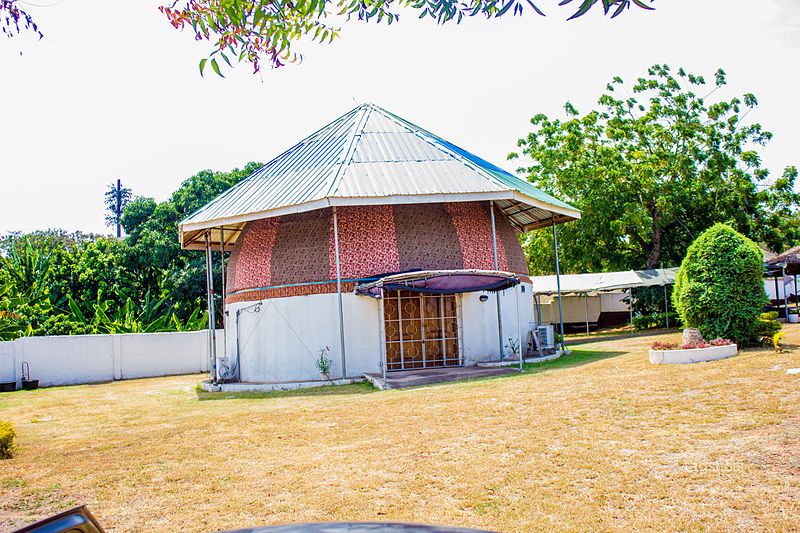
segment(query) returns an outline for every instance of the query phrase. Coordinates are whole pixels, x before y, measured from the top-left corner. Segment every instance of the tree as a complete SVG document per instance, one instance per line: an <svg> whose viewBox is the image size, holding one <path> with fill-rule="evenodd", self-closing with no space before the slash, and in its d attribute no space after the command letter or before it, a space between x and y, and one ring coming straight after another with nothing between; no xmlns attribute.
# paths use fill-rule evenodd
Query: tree
<svg viewBox="0 0 800 533"><path fill-rule="evenodd" d="M127 235L126 241L127 247L126 270L138 274L140 289L163 295L181 319L186 319L193 310L205 297L205 259L202 254L181 250L178 237L178 225L180 221L261 167L261 163L250 162L242 168L226 172L201 171L184 181L168 200L158 203L149 198L138 198L129 204L123 212L122 223ZM221 266L217 260L214 265L215 286L219 287L221 282Z"/></svg>
<svg viewBox="0 0 800 533"><path fill-rule="evenodd" d="M758 105L753 94L713 102L711 96L727 84L724 71L716 71L712 88L707 88L705 78L680 70L674 75L668 65L655 65L629 89L617 76L599 99L598 108L582 116L570 103L565 104L566 119L560 120L538 114L531 121L535 129L517 144L522 152L509 154L510 160L527 156L533 163L519 169L533 183L582 210L582 220L559 227L564 242L562 262L565 271L619 270L677 264L694 238L716 222L726 222L749 237L777 251L800 238L796 219L800 196L794 192L797 169L788 166L781 178L770 184L768 170L762 167L759 151L773 136L756 123L746 123L746 115ZM542 229L528 235L524 243L532 272L552 271L551 232Z"/></svg>
<svg viewBox="0 0 800 533"><path fill-rule="evenodd" d="M160 203L150 198L134 198L123 207L120 223L127 233L127 238L119 239L54 230L40 231L25 235L17 233L0 236L0 339L6 340L25 335L38 335L190 330L206 327L202 309L205 293L205 257L201 254L181 250L178 240L178 222L262 166L258 163L250 163L243 168L225 172L202 171L186 180L170 199ZM221 263L215 260L213 273L217 287L221 282ZM113 201L117 199L116 189L113 185ZM217 319L222 320L222 305Z"/></svg>
<svg viewBox="0 0 800 533"><path fill-rule="evenodd" d="M118 179L115 184L110 184L105 194L105 203L107 213L105 217L106 226L116 226L116 237L121 239L121 233L122 229L121 222L122 213L125 207L131 200L133 196L131 189L122 187L121 181Z"/></svg>
<svg viewBox="0 0 800 533"><path fill-rule="evenodd" d="M717 224L702 233L689 248L677 275L673 298L674 305L685 325L699 329L706 339L729 338L741 344L749 344L758 340L759 317L763 308L768 302L763 283L763 254L755 243L729 226L722 224Z"/></svg>
<svg viewBox="0 0 800 533"><path fill-rule="evenodd" d="M5 35L9 38L16 36L25 31L30 31L40 39L44 36L39 29L32 16L19 5L24 2L17 0L0 0L0 28Z"/></svg>
<svg viewBox="0 0 800 533"><path fill-rule="evenodd" d="M195 40L210 42L212 46L209 57L202 59L199 64L201 75L207 64L221 77L224 65L231 67L232 61L249 62L258 73L264 59L273 67L280 67L286 63L300 61L301 55L294 51L294 46L301 41L331 42L340 35L340 29L328 22L333 19L385 22L390 24L399 19L401 9L411 9L419 13L419 18L433 18L439 25L452 21L459 23L464 17L483 16L489 19L497 18L509 13L521 15L526 6L541 15L545 15L533 0L472 0L465 2L458 0L299 0L292 2L278 2L274 0L175 0L169 5L162 5L159 9L175 29L191 28ZM599 3L607 16L617 17L634 5L647 10L653 9L649 4L655 0L562 0L559 5L576 4L577 8L569 19L580 18ZM23 0L0 0L0 27L10 36L19 34L19 21L42 37L32 18L18 6ZM11 15L3 20L3 11Z"/></svg>

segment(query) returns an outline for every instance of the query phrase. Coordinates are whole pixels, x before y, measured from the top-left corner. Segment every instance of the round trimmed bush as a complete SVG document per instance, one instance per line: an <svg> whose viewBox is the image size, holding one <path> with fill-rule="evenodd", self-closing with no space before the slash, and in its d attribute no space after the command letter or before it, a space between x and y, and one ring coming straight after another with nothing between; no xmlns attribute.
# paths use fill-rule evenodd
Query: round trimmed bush
<svg viewBox="0 0 800 533"><path fill-rule="evenodd" d="M6 459L11 457L14 449L14 438L16 437L16 433L11 422L0 421L0 459Z"/></svg>
<svg viewBox="0 0 800 533"><path fill-rule="evenodd" d="M699 236L689 248L677 275L673 296L673 303L685 326L699 329L706 339L729 338L740 344L752 344L758 340L758 321L763 308L768 303L763 280L763 253L753 241L724 224L716 224Z"/></svg>

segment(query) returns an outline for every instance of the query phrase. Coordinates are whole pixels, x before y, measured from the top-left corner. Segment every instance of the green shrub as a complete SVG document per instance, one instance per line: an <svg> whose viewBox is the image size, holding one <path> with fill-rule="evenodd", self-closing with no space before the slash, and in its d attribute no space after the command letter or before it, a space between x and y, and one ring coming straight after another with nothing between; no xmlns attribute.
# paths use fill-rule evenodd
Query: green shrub
<svg viewBox="0 0 800 533"><path fill-rule="evenodd" d="M779 331L783 328L781 325L776 319L777 313L772 312L770 313L763 313L756 321L756 326L755 331L757 338L761 339L765 338L770 339ZM775 314L775 317L771 316Z"/></svg>
<svg viewBox="0 0 800 533"><path fill-rule="evenodd" d="M0 459L10 458L14 449L14 444L13 442L16 435L13 425L9 422L0 421Z"/></svg>
<svg viewBox="0 0 800 533"><path fill-rule="evenodd" d="M768 302L763 283L763 254L754 242L724 224L717 224L699 236L689 248L677 275L673 297L674 306L686 326L698 328L705 338L730 338L740 345L754 344L759 338L759 329L762 325L759 319L763 308Z"/></svg>
<svg viewBox="0 0 800 533"><path fill-rule="evenodd" d="M770 321L774 321L778 319L779 313L776 311L771 311L760 314L760 318L763 320Z"/></svg>

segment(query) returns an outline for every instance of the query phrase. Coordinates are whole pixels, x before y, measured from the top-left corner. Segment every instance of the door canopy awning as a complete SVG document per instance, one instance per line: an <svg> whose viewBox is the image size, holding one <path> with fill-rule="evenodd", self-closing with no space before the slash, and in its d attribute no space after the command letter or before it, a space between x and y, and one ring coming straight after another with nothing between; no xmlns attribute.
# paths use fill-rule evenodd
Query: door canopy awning
<svg viewBox="0 0 800 533"><path fill-rule="evenodd" d="M515 274L499 271L471 270L445 270L443 271L418 271L387 275L367 282L359 283L355 290L356 294L378 298L383 298L383 291L392 291L401 290L421 293L436 294L451 294L484 291L496 292L510 288L520 283L519 277Z"/></svg>

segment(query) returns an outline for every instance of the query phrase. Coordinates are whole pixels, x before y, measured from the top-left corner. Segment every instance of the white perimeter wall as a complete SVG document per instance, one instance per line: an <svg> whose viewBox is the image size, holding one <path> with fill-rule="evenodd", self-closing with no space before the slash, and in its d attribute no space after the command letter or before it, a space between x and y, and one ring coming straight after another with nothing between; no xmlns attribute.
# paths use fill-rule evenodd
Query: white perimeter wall
<svg viewBox="0 0 800 533"><path fill-rule="evenodd" d="M333 293L262 300L257 312L254 301L227 305L227 355L235 360L236 348L236 316L239 311L238 329L241 380L245 382L282 382L320 380L320 374L313 363L321 348L330 347L328 355L332 360L331 378L342 378L337 295ZM342 295L345 327L347 377L359 377L368 372L380 372L383 355L383 334L380 322L381 300L348 293ZM496 295L489 293L487 302L479 302L480 292L460 295L462 344L466 364L498 358L500 351L498 337ZM521 336L523 346L527 336L532 318L532 299L529 285L525 284L524 293L520 286L501 293L504 346L508 343L508 337Z"/></svg>
<svg viewBox="0 0 800 533"><path fill-rule="evenodd" d="M29 362L31 379L39 379L41 386L65 385L180 374L207 372L209 359L207 340L207 330L193 332L154 333L144 334L55 336L45 337L24 337L14 341L0 342L0 381L16 381L20 386L22 361ZM218 329L218 347L222 350L221 333Z"/></svg>

